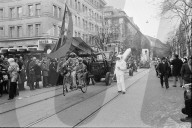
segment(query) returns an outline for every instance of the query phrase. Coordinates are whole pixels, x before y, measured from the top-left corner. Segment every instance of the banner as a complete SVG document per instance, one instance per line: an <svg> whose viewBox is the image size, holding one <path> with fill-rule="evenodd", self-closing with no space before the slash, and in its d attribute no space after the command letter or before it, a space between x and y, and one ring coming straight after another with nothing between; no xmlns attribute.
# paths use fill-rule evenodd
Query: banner
<svg viewBox="0 0 192 128"><path fill-rule="evenodd" d="M60 37L58 41L50 54L47 55L48 57L53 59L55 58L59 58L64 57L69 50L71 46L72 42L73 30L73 25L72 14L69 9L67 5L65 5L64 17L63 18L62 25L60 33Z"/></svg>

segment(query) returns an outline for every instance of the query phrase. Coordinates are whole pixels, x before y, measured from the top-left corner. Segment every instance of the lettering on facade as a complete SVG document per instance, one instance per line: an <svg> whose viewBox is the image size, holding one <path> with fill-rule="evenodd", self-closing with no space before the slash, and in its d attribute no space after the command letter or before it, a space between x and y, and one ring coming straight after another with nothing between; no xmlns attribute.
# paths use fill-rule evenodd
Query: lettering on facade
<svg viewBox="0 0 192 128"><path fill-rule="evenodd" d="M39 44L56 44L57 41L53 40L39 40Z"/></svg>

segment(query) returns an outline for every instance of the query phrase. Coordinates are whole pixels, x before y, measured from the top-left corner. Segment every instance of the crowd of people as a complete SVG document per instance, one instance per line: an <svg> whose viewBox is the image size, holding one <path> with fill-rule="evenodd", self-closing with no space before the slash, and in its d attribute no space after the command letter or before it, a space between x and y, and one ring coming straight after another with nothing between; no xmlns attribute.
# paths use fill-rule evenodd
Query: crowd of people
<svg viewBox="0 0 192 128"><path fill-rule="evenodd" d="M77 74L77 78L81 78L79 74L83 71L87 70L89 66L88 64L89 64L91 60L87 58L81 59L83 58L78 57L75 53L71 53L70 55L64 58L59 59L61 60L48 58L45 56L41 58L43 59L39 59L35 56L24 59L23 58L22 56L15 58L8 58L1 55L0 62L0 97L2 97L4 93L5 94L9 94L9 100L13 99L15 96L19 95L19 91L24 90L25 90L25 82L27 86L29 86L30 90L40 89L40 88L39 84L41 80L44 88L62 85L63 81L64 69L67 65L68 69L66 71L70 70L73 81L73 85L71 87L77 86L76 81L76 76Z"/></svg>
<svg viewBox="0 0 192 128"><path fill-rule="evenodd" d="M179 56L175 54L173 59L169 59L165 57L161 57L163 58L157 60L155 64L156 74L160 79L160 83L162 88L164 88L164 82L167 90L169 87L169 80L168 82L169 77L173 77L173 87L177 87L177 81L179 81L180 85L180 87L185 87L185 85L188 85L188 87L185 91L184 94L185 106L182 110L182 113L187 115L187 117L186 118L182 118L181 121L192 121L192 108L191 95L192 77L192 56L188 58L179 58Z"/></svg>

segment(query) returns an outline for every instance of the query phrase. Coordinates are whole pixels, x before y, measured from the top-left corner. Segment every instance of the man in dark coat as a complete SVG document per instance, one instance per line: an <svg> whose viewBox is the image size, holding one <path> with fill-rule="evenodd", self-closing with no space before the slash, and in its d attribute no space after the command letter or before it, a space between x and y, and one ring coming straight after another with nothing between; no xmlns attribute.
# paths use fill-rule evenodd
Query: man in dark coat
<svg viewBox="0 0 192 128"><path fill-rule="evenodd" d="M50 64L49 67L49 82L50 86L55 86L57 84L58 76L57 69L57 65L56 60L53 59Z"/></svg>
<svg viewBox="0 0 192 128"><path fill-rule="evenodd" d="M186 89L184 93L185 106L186 107L182 108L182 113L187 115L187 117L181 119L181 121L185 122L192 121L192 104L191 93L192 89L191 91L191 84L188 89ZM184 84L188 84L192 83L192 55L189 59L188 63L183 64L183 65L181 69L181 75L184 80Z"/></svg>
<svg viewBox="0 0 192 128"><path fill-rule="evenodd" d="M164 56L161 60L161 61L157 67L157 70L160 77L160 82L163 89L163 80L165 83L166 89L168 89L169 88L168 77L170 69L170 67L168 63L167 64L166 60Z"/></svg>
<svg viewBox="0 0 192 128"><path fill-rule="evenodd" d="M43 61L41 65L42 70L41 68L42 72L43 80L43 87L48 87L49 85L48 81L49 71L49 63L50 63L48 59L45 57L44 56Z"/></svg>
<svg viewBox="0 0 192 128"><path fill-rule="evenodd" d="M29 64L29 82L30 90L34 90L35 74L35 70L34 70L36 63L36 57L33 57L31 62Z"/></svg>
<svg viewBox="0 0 192 128"><path fill-rule="evenodd" d="M36 89L40 89L39 85L39 81L41 81L41 64L39 60L36 60L36 63L34 67L35 76L35 80L36 86L35 87Z"/></svg>
<svg viewBox="0 0 192 128"><path fill-rule="evenodd" d="M183 83L180 72L181 70L182 64L183 66L183 62L180 58L179 60L178 54L177 56L175 53L174 58L171 63L172 67L173 65L172 74L174 78L174 83L173 87L177 87L176 85L176 81L178 77L180 81L180 86L181 88Z"/></svg>

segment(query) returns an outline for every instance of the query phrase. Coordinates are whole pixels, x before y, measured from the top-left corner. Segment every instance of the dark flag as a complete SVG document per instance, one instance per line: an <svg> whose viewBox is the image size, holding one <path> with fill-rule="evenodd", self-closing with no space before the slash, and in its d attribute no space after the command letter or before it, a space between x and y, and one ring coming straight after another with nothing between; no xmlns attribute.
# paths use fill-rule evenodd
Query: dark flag
<svg viewBox="0 0 192 128"><path fill-rule="evenodd" d="M62 25L60 32L60 36L59 39L55 45L55 46L50 54L46 55L49 57L53 59L55 58L59 58L64 57L69 50L71 46L73 33L73 27L72 14L69 9L67 5L65 5L65 9L63 18Z"/></svg>

